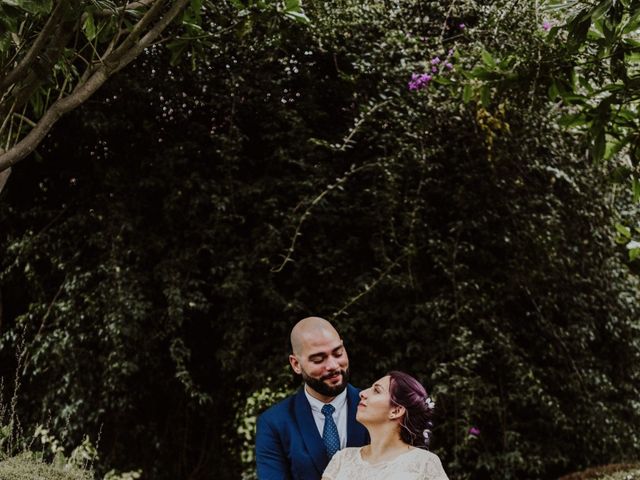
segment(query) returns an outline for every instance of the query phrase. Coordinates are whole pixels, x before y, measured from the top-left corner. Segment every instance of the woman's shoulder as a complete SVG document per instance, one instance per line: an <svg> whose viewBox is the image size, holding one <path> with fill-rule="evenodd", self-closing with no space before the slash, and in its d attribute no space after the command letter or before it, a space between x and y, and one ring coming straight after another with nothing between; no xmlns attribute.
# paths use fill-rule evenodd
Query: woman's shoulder
<svg viewBox="0 0 640 480"><path fill-rule="evenodd" d="M322 477L323 480L333 480L351 469L358 463L360 447L348 447L337 451L330 461L325 470Z"/></svg>
<svg viewBox="0 0 640 480"><path fill-rule="evenodd" d="M427 461L435 461L440 462L440 460L438 456L434 453L428 450L426 450L422 448L417 448L417 446L414 450L414 454L419 458L421 458Z"/></svg>
<svg viewBox="0 0 640 480"><path fill-rule="evenodd" d="M360 456L360 451L362 447L346 447L337 452L336 455L340 455L342 458L347 459L352 459L359 458Z"/></svg>
<svg viewBox="0 0 640 480"><path fill-rule="evenodd" d="M440 479L447 479L447 477L439 457L434 453L430 451L418 448L413 451L415 462L421 465L421 469L429 474L429 478Z"/></svg>

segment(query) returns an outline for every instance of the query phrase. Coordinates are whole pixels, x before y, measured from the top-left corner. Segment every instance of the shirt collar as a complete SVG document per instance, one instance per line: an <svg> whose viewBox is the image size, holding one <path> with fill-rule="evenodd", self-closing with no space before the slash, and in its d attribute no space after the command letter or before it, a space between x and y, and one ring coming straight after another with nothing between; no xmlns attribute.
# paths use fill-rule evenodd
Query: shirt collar
<svg viewBox="0 0 640 480"><path fill-rule="evenodd" d="M319 400L314 397L308 392L305 384L304 388L304 392L308 400L311 407L312 411L316 412L320 412L325 403ZM345 388L342 392L333 399L330 403L338 412L346 404L347 398L347 389Z"/></svg>

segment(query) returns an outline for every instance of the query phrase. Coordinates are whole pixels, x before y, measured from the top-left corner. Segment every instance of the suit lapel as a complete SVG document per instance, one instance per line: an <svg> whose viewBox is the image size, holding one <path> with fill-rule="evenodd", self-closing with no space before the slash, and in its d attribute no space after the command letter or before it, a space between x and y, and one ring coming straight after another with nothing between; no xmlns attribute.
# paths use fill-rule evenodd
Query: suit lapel
<svg viewBox="0 0 640 480"><path fill-rule="evenodd" d="M347 447L359 447L369 443L368 437L368 433L363 425L356 421L357 406L360 400L359 395L359 391L354 387L348 384L347 389L347 406L348 410L347 425Z"/></svg>
<svg viewBox="0 0 640 480"><path fill-rule="evenodd" d="M328 462L328 458L322 438L315 423L309 403L305 395L303 386L296 395L295 400L295 414L302 438L307 449L319 474L323 472L325 467Z"/></svg>

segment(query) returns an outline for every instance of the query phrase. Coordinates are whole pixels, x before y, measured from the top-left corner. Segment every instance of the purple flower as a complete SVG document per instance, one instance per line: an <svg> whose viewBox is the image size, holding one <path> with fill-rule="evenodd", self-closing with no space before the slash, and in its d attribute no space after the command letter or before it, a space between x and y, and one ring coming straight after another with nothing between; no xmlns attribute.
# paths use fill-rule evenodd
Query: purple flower
<svg viewBox="0 0 640 480"><path fill-rule="evenodd" d="M439 57L437 56L433 58L432 58L430 62L432 66L433 65L438 65L441 61Z"/></svg>
<svg viewBox="0 0 640 480"><path fill-rule="evenodd" d="M458 26L459 29L464 30L466 27L467 26L463 23L460 23Z"/></svg>
<svg viewBox="0 0 640 480"><path fill-rule="evenodd" d="M453 68L453 64L449 62L448 61L445 65L445 68L449 69L447 70L452 70Z"/></svg>
<svg viewBox="0 0 640 480"><path fill-rule="evenodd" d="M480 434L480 430L476 427L474 426L469 429L468 434L473 437L478 437Z"/></svg>
<svg viewBox="0 0 640 480"><path fill-rule="evenodd" d="M454 49L449 49L447 56L447 57L451 57L454 53Z"/></svg>
<svg viewBox="0 0 640 480"><path fill-rule="evenodd" d="M421 74L413 73L409 82L408 85L409 90L416 91L421 89L427 87L432 78L431 75L425 73Z"/></svg>
<svg viewBox="0 0 640 480"><path fill-rule="evenodd" d="M438 72L438 68L435 66L433 66L431 70L432 70L433 73L437 73Z"/></svg>
<svg viewBox="0 0 640 480"><path fill-rule="evenodd" d="M544 31L549 31L552 27L553 26L551 22L547 20L543 22L542 27Z"/></svg>

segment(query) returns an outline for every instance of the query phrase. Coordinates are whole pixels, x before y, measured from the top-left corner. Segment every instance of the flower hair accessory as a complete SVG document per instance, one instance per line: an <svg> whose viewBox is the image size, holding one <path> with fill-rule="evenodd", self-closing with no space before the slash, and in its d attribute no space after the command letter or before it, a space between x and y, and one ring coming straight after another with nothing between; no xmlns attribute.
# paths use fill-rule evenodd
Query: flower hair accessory
<svg viewBox="0 0 640 480"><path fill-rule="evenodd" d="M424 401L425 405L428 409L433 410L435 407L435 403L430 396L427 396Z"/></svg>

